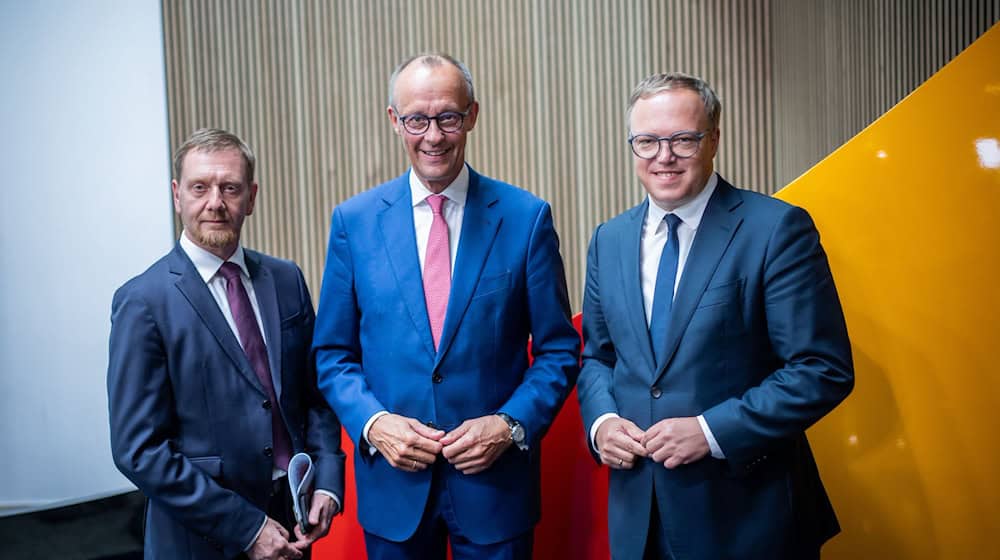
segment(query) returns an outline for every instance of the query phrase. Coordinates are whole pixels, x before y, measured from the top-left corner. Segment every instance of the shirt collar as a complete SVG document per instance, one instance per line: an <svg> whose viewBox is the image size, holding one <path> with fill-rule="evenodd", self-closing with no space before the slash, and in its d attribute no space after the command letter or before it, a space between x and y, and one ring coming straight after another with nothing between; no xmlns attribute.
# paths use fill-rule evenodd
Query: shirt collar
<svg viewBox="0 0 1000 560"><path fill-rule="evenodd" d="M195 244L188 236L185 230L180 237L179 243L181 247L194 264L196 269L205 282L208 283L218 272L224 261L217 256ZM249 277L249 272L245 260L245 253L241 244L238 244L237 248L227 261L239 265L243 274Z"/></svg>
<svg viewBox="0 0 1000 560"><path fill-rule="evenodd" d="M470 177L467 165L463 165L461 170L457 177L440 193L451 201L459 206L464 207L468 193ZM433 194L420 180L411 168L409 175L409 184L411 192L411 199L413 206L423 203L427 197Z"/></svg>
<svg viewBox="0 0 1000 560"><path fill-rule="evenodd" d="M679 217L685 225L693 229L697 229L702 218L708 202L715 190L718 182L718 175L713 172L706 184L705 188L691 201L675 209L671 212ZM647 226L656 225L661 221L668 212L656 204L651 196L647 195L648 201L648 206L646 222Z"/></svg>

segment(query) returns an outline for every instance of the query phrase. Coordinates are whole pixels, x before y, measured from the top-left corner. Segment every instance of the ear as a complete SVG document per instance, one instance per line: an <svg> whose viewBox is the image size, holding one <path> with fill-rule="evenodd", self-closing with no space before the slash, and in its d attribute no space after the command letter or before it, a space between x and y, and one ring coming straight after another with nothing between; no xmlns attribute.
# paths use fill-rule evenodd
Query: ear
<svg viewBox="0 0 1000 560"><path fill-rule="evenodd" d="M473 102L472 106L469 113L465 118L465 127L466 131L470 131L474 128L477 121L479 109L479 102Z"/></svg>
<svg viewBox="0 0 1000 560"><path fill-rule="evenodd" d="M179 186L177 180L172 180L171 183L172 197L175 211L179 216L181 212L179 198Z"/></svg>
<svg viewBox="0 0 1000 560"><path fill-rule="evenodd" d="M710 132L708 136L711 140L712 148L712 158L715 158L719 145L721 134L720 128L716 127L715 129Z"/></svg>
<svg viewBox="0 0 1000 560"><path fill-rule="evenodd" d="M386 110L391 125L396 135L401 135L399 119L399 116L396 112L392 106L388 106Z"/></svg>
<svg viewBox="0 0 1000 560"><path fill-rule="evenodd" d="M246 213L247 217L252 214L255 206L255 201L258 190L258 184L255 182L250 185L249 190L249 198Z"/></svg>

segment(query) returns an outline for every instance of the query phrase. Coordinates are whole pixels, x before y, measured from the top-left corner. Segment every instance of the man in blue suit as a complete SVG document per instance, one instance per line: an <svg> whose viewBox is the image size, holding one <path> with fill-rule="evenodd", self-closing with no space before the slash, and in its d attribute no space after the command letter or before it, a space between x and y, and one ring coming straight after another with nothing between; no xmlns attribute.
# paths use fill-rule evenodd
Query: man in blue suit
<svg viewBox="0 0 1000 560"><path fill-rule="evenodd" d="M735 188L712 171L719 140L720 102L704 81L684 74L656 74L639 83L630 97L627 119L636 172L648 195L643 203L596 228L589 247L583 318L585 350L578 391L584 423L595 457L610 467L609 528L612 558L735 559L817 559L821 545L840 530L803 432L847 397L853 386L852 358L844 318L829 267L815 227L806 211L769 197Z"/></svg>
<svg viewBox="0 0 1000 560"><path fill-rule="evenodd" d="M245 217L252 213L258 188L253 178L255 159L249 147L238 137L222 130L199 130L180 147L174 161L173 201L184 228L176 248L114 293L108 383L112 451L117 466L148 498L145 522L145 559L283 559L308 557L309 544L326 533L343 497L344 461L337 418L317 390L310 350L314 321L312 302L301 272L295 264L242 248L239 237ZM314 462L315 484L306 533L294 522L286 472L291 453L307 452Z"/></svg>
<svg viewBox="0 0 1000 560"><path fill-rule="evenodd" d="M344 202L334 210L314 340L320 388L356 443L356 478L361 522L370 559L444 558L448 540L456 559L531 558L533 528L540 516L540 441L564 401L578 373L579 338L571 323L563 266L548 204L523 190L476 173L465 164L464 149L479 112L469 71L463 64L446 55L415 55L398 66L390 79L388 117L410 156L410 171ZM532 365L526 347L532 339Z"/></svg>

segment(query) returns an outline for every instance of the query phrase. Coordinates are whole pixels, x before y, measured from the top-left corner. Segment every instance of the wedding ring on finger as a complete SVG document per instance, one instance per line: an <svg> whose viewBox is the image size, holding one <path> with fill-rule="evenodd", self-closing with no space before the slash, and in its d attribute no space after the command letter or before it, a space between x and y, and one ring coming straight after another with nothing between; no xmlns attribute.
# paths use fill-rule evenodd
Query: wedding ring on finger
<svg viewBox="0 0 1000 560"><path fill-rule="evenodd" d="M619 467L623 467L624 461L622 458L620 458L618 464Z"/></svg>
<svg viewBox="0 0 1000 560"><path fill-rule="evenodd" d="M414 470L416 470L418 466L418 462L415 460L412 461L412 467L410 467Z"/></svg>

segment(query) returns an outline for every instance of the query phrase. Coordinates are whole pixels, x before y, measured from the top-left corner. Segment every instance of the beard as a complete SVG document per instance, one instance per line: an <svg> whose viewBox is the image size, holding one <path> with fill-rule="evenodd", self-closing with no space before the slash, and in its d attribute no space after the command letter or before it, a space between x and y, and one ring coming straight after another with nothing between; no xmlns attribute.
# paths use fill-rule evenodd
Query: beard
<svg viewBox="0 0 1000 560"><path fill-rule="evenodd" d="M196 243L202 246L220 249L224 249L232 246L236 244L238 240L236 232L229 230L214 230L210 231L196 231L195 238Z"/></svg>

